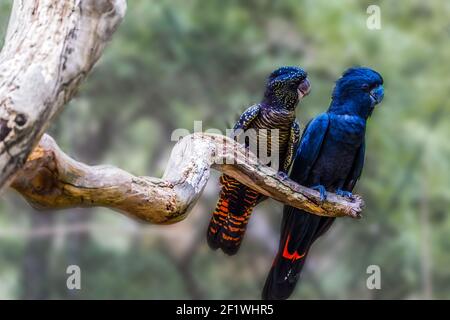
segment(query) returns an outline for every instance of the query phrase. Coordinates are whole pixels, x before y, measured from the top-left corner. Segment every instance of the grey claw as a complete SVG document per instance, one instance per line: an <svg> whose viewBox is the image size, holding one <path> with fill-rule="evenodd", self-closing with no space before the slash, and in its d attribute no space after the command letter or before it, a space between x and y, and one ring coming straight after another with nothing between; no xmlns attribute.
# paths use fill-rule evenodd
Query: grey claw
<svg viewBox="0 0 450 320"><path fill-rule="evenodd" d="M284 172L280 171L279 173L278 171L278 175L281 181L285 181L289 179L289 176Z"/></svg>
<svg viewBox="0 0 450 320"><path fill-rule="evenodd" d="M336 194L340 196L345 197L353 201L355 200L355 198L353 194L351 192L342 190L343 189L338 189L337 191L336 189Z"/></svg>
<svg viewBox="0 0 450 320"><path fill-rule="evenodd" d="M319 191L320 195L320 201L323 202L327 199L327 192L324 186L322 185L317 185L312 187L313 190Z"/></svg>

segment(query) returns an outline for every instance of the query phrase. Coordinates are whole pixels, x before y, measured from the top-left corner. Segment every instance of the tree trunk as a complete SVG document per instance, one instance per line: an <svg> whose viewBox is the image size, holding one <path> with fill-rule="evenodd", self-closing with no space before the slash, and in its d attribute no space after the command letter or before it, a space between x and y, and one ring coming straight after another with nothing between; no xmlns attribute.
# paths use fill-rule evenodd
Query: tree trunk
<svg viewBox="0 0 450 320"><path fill-rule="evenodd" d="M52 0L29 1L15 0L14 2L4 46L0 55L0 190L8 185L12 180L17 170L21 167L48 126L50 121L73 96L81 82L89 72L100 56L106 44L123 18L126 7L126 0L72 0L68 1Z"/></svg>

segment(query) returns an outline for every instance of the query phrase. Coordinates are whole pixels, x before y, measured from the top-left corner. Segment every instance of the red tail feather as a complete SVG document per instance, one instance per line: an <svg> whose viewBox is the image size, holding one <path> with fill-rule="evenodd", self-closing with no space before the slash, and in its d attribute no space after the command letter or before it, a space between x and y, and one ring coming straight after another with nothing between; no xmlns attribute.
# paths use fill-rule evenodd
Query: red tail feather
<svg viewBox="0 0 450 320"><path fill-rule="evenodd" d="M223 174L220 180L222 185L222 189L208 229L207 239L211 248L216 249L220 247L224 252L231 255L236 253L240 246L245 233L248 222L253 209L257 202L260 194L240 183L236 180Z"/></svg>

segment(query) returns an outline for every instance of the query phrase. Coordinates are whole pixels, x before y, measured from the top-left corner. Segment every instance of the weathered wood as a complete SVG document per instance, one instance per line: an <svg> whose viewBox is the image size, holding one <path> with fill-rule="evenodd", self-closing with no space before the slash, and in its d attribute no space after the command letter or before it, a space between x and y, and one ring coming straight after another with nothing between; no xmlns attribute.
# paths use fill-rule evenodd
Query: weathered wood
<svg viewBox="0 0 450 320"><path fill-rule="evenodd" d="M47 127L53 116L71 99L81 82L101 55L106 44L122 20L126 9L126 0L29 0L15 0L14 2L4 46L0 54L0 189L4 188L13 178L16 171L21 167Z"/></svg>
<svg viewBox="0 0 450 320"><path fill-rule="evenodd" d="M259 163L253 154L247 155L244 148L230 139L219 135L195 134L182 139L174 148L165 173L161 179L146 177L136 177L120 169L109 166L88 166L72 159L61 151L51 137L43 134L53 116L68 102L100 56L106 44L123 18L126 8L126 0L47 0L31 1L15 0L4 47L0 56L0 190L13 180L12 187L21 193L33 206L44 209L97 206L103 206L118 210L130 216L154 223L173 223L184 218L200 196L209 178L211 168L224 172L265 195L318 215L359 217L363 204L362 198L356 197L353 202L329 193L327 202L321 203L317 192L301 186L279 176L277 172Z"/></svg>
<svg viewBox="0 0 450 320"><path fill-rule="evenodd" d="M32 206L41 209L102 206L117 210L128 215L150 223L163 224L173 223L184 219L200 196L210 176L210 169L213 168L227 174L263 194L285 203L318 215L336 217L349 216L355 218L359 217L364 204L362 199L356 196L353 202L329 192L326 202L321 203L318 192L302 186L282 177L274 170L259 163L255 156L233 140L224 136L204 133L196 133L183 138L174 147L162 179L147 177L136 177L114 166L89 166L74 160L61 151L53 139L45 134L39 144L30 155L24 167L18 174L11 186L27 199Z"/></svg>

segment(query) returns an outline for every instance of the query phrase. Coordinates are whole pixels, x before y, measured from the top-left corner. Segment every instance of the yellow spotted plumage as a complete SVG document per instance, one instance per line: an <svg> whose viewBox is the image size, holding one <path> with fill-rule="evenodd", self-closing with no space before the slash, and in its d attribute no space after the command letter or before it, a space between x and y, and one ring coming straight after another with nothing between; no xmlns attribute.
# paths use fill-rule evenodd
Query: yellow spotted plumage
<svg viewBox="0 0 450 320"><path fill-rule="evenodd" d="M234 254L239 248L253 209L259 201L265 199L262 195L252 189L245 186L233 178L223 174L220 178L220 182L222 186L221 192L208 229L208 243L214 249L220 248L228 254ZM279 152L279 159L282 166L280 170L285 172L289 169L293 156L294 151L298 142L300 130L298 124L295 120L295 115L294 111L276 111L256 105L249 108L245 113L241 122L245 130L252 128L256 130L256 140L262 137L266 139L268 144L267 149L268 153L275 152ZM271 134L270 129L277 129L279 138L278 145L278 150L272 148Z"/></svg>
<svg viewBox="0 0 450 320"><path fill-rule="evenodd" d="M299 88L306 91L305 96L309 91L309 83L306 72L297 67L283 67L274 71L269 77L263 101L247 109L240 117L234 128L236 135L239 129L243 132L254 128L256 135L246 135L251 140L244 143L247 147L256 141L267 141L267 154L272 159L272 154L277 154L280 166L279 171L287 173L290 166L299 140L300 132L299 126L295 119L295 108L299 100ZM221 248L225 253L231 255L237 252L242 242L252 210L260 201L265 200L264 196L242 184L233 178L223 174L220 178L221 188L218 202L212 216L207 232L207 239L209 246L213 249ZM278 142L271 141L272 135L271 130L278 130Z"/></svg>

